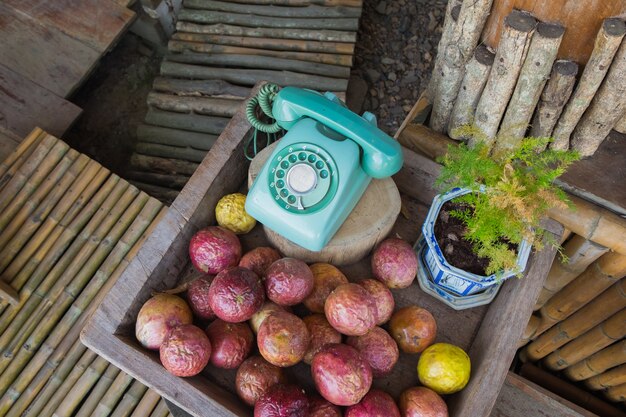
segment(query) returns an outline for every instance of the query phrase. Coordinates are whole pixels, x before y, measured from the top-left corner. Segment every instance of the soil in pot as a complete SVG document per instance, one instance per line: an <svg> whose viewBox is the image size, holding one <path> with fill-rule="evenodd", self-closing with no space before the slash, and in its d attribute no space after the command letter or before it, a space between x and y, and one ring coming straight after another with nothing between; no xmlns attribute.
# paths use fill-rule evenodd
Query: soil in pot
<svg viewBox="0 0 626 417"><path fill-rule="evenodd" d="M473 252L472 243L463 237L465 232L466 227L460 218L453 217L450 213L453 211L472 211L472 207L467 204L455 202L452 200L444 203L439 213L434 232L438 243L448 263L455 267L477 275L483 276L487 275L485 271L489 263L489 259L484 257L479 257Z"/></svg>

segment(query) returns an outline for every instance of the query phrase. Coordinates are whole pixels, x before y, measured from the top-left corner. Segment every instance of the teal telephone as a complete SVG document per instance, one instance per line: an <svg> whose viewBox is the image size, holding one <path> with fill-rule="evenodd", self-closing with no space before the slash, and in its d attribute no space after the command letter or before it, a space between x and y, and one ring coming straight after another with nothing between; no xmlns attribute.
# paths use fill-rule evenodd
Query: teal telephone
<svg viewBox="0 0 626 417"><path fill-rule="evenodd" d="M361 117L351 111L332 93L321 94L314 91L291 87L285 87L278 92L274 91L271 108L259 99L261 107L276 120L275 125L288 131L280 141L256 178L247 196L245 208L250 215L269 228L300 246L313 251L320 251L334 235L356 205L372 179L389 177L399 171L403 162L401 148L397 142L376 127L375 115L367 112Z"/></svg>

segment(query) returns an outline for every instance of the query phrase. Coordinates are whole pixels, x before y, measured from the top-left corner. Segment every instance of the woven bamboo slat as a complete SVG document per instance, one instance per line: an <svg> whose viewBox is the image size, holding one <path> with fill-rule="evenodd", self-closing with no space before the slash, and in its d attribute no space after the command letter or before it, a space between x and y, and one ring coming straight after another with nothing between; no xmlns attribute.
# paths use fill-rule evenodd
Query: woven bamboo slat
<svg viewBox="0 0 626 417"><path fill-rule="evenodd" d="M145 417L150 415L155 408L160 399L160 395L151 389L148 389L136 407L130 417Z"/></svg>
<svg viewBox="0 0 626 417"><path fill-rule="evenodd" d="M564 347L553 352L544 359L544 363L550 370L560 370L572 365L588 357L625 336L626 336L626 309L614 315L599 325L565 345Z"/></svg>
<svg viewBox="0 0 626 417"><path fill-rule="evenodd" d="M609 370L604 372L585 380L585 385L589 388L593 390L599 390L626 383L626 363L619 366L614 367Z"/></svg>
<svg viewBox="0 0 626 417"><path fill-rule="evenodd" d="M115 417L128 417L133 411L147 390L148 388L140 382L136 380L133 381L131 386L113 411L111 415Z"/></svg>
<svg viewBox="0 0 626 417"><path fill-rule="evenodd" d="M547 300L560 290L584 271L590 264L609 250L609 249L586 239L578 235L574 235L563 247L563 252L567 260L566 262L554 262L544 284L535 306L535 310L541 308Z"/></svg>
<svg viewBox="0 0 626 417"><path fill-rule="evenodd" d="M556 323L568 317L603 292L626 274L626 257L616 252L608 252L591 264L586 270L549 300L540 310L542 320L536 334L540 334Z"/></svg>
<svg viewBox="0 0 626 417"><path fill-rule="evenodd" d="M169 410L167 406L167 405L163 399L161 399L151 414L150 417L165 417L169 414Z"/></svg>
<svg viewBox="0 0 626 417"><path fill-rule="evenodd" d="M582 361L567 368L564 373L567 377L575 381L578 381L593 377L613 367L626 363L626 339L612 345L598 352ZM622 379L625 377L622 375Z"/></svg>
<svg viewBox="0 0 626 417"><path fill-rule="evenodd" d="M622 309L626 307L626 280L622 279L617 283L612 286L575 313L565 320L558 323L541 335L526 347L526 355L531 361L536 361L544 357L553 351L579 336L610 317ZM534 323L536 329L538 323Z"/></svg>
<svg viewBox="0 0 626 417"><path fill-rule="evenodd" d="M74 413L74 417L90 417L94 411L110 388L115 388L115 382L119 383L118 378L121 374L120 370L113 365L109 364L103 375L97 382L88 395L76 413Z"/></svg>
<svg viewBox="0 0 626 417"><path fill-rule="evenodd" d="M60 403L52 415L55 417L71 417L73 413L80 404L81 401L92 388L103 376L108 367L111 366L106 360L100 357L96 357L96 358L71 388L65 397Z"/></svg>
<svg viewBox="0 0 626 417"><path fill-rule="evenodd" d="M39 305L25 326L26 331L22 331L16 336L16 340L27 339L25 344L15 345L14 340L6 351L15 352L21 346L18 352L7 367L0 359L0 365L5 369L2 375L4 383L0 385L0 390L5 391L6 382L13 381L27 364L71 304L84 288L84 295L77 302L75 308L68 311L65 319L59 323L58 330L55 335L57 339L62 337L71 327L103 284L103 280L109 277L116 264L115 260L108 274L104 273L89 283L91 278L113 250L115 245L133 222L135 218L150 198L143 192L135 199L125 211L118 211L114 209L112 213L117 217L115 224L99 243L89 258L61 293L54 297L45 297ZM126 252L119 251L117 263ZM129 250L131 245L126 245L125 251ZM141 235L142 229L137 235L135 240ZM144 230L150 222L145 222ZM154 213L159 210L160 204Z"/></svg>
<svg viewBox="0 0 626 417"><path fill-rule="evenodd" d="M93 417L108 417L132 382L133 378L124 372L120 372L107 391L101 399L93 413L89 414Z"/></svg>
<svg viewBox="0 0 626 417"><path fill-rule="evenodd" d="M29 135L25 137L14 151L6 157L7 158L0 162L0 189L2 189L6 183L8 181L12 178L11 167L15 166L15 169L20 166L22 161L37 147L46 134L39 128L35 128Z"/></svg>

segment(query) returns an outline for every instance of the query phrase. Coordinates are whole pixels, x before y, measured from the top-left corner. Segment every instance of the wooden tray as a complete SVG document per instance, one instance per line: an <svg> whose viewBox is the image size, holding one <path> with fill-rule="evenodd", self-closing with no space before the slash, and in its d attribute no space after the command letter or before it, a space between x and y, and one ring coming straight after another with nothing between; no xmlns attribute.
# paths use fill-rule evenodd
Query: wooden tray
<svg viewBox="0 0 626 417"><path fill-rule="evenodd" d="M81 338L86 345L126 372L154 389L180 407L195 416L251 416L253 412L234 395L234 372L209 367L199 376L184 379L172 376L161 366L157 352L144 350L134 338L134 323L141 305L150 297L152 292L174 287L190 267L188 256L188 243L195 231L214 223L214 207L222 196L245 188L248 165L243 153L243 144L252 132L241 107L160 223L118 281L83 331ZM525 278L507 280L492 305L458 312L422 292L416 283L404 290L393 290L397 308L412 304L420 305L433 313L438 325L437 341L454 343L467 350L472 360L472 378L464 391L446 398L452 416L487 417L495 402L538 294L555 254L553 249L548 248L532 255ZM394 178L402 194L403 210L391 232L412 243L418 238L422 223L433 195L432 183L439 169L437 164L404 148L405 166ZM416 373L417 355L403 354L390 377L375 380L374 386L384 389L397 399L404 389L418 384ZM370 259L366 258L360 262L340 269L352 280L371 278ZM308 366L300 364L287 370L289 377L308 390L313 388ZM242 237L244 252L266 241L258 225L251 233ZM560 225L552 221L550 230L559 235Z"/></svg>

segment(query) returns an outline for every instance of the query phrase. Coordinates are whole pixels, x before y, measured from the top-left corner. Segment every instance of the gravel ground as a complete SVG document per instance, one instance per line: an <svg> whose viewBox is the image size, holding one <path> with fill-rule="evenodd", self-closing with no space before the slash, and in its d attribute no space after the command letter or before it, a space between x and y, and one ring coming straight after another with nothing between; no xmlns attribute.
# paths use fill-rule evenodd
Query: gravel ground
<svg viewBox="0 0 626 417"><path fill-rule="evenodd" d="M377 115L380 128L390 134L395 133L408 112L427 85L431 73L442 28L447 0L365 0L358 36L353 72L365 81L368 87L363 108Z"/></svg>

